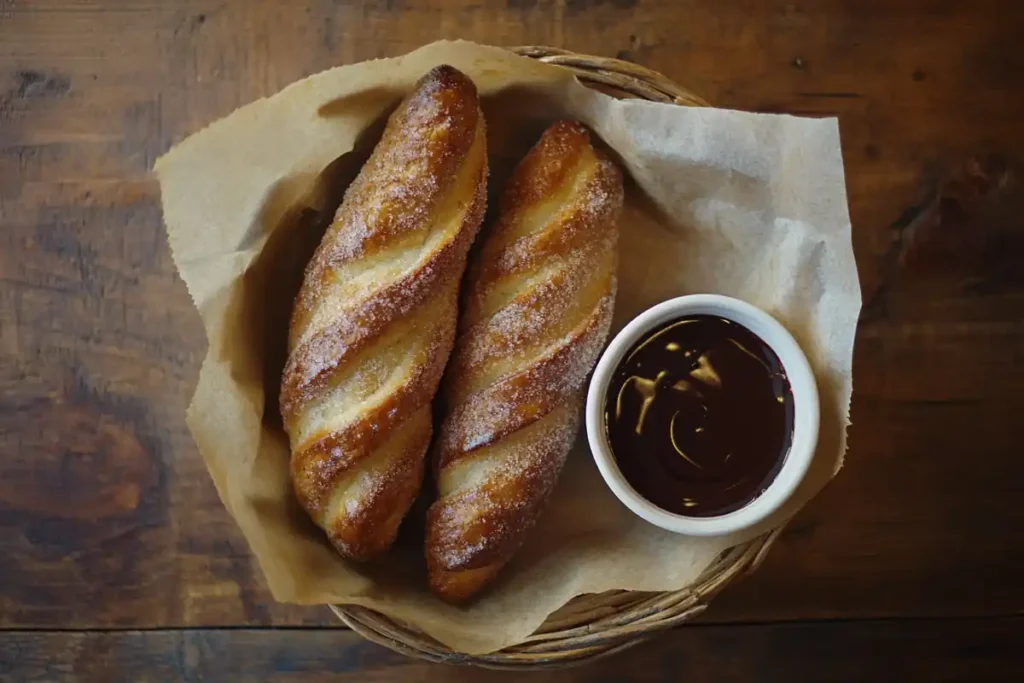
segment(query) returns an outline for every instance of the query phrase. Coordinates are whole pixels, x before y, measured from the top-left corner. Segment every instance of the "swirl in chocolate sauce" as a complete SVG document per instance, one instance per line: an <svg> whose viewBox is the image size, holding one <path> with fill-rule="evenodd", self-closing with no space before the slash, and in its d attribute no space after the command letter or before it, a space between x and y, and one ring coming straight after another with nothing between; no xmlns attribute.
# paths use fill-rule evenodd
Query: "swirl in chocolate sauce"
<svg viewBox="0 0 1024 683"><path fill-rule="evenodd" d="M779 358L759 337L737 323L716 316L696 315L673 320L651 331L628 351L613 376L606 399L606 429L618 466L629 483L639 494L667 511L694 517L708 517L734 511L760 495L778 473L792 442L794 417L792 389Z"/></svg>

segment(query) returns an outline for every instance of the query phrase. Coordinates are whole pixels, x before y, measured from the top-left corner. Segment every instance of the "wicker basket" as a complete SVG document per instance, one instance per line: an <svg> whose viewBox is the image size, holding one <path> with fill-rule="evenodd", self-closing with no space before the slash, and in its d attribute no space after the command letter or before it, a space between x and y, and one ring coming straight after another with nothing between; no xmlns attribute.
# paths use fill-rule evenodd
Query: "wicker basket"
<svg viewBox="0 0 1024 683"><path fill-rule="evenodd" d="M709 599L735 578L756 569L781 530L776 530L723 552L690 587L676 592L648 593L621 591L579 596L550 616L538 631L521 643L491 654L472 656L454 652L409 624L402 623L369 609L355 606L332 606L333 610L344 623L368 640L409 656L434 662L468 664L497 669L555 668L584 662L625 649L692 618L704 610ZM582 82L617 95L688 106L709 106L706 102L655 71L621 60L581 55L555 48L530 46L512 49L516 53L572 70Z"/></svg>

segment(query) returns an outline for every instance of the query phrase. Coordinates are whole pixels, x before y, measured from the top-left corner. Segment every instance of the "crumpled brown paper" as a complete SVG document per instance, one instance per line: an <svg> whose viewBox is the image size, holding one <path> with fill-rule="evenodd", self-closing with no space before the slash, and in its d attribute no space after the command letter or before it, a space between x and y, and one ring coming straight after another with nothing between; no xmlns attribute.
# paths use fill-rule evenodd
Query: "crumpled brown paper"
<svg viewBox="0 0 1024 683"><path fill-rule="evenodd" d="M180 143L156 163L171 251L206 326L210 348L186 419L225 505L241 527L276 599L287 602L357 604L406 620L453 649L479 654L519 642L573 596L615 589L658 591L685 588L725 549L785 520L829 480L842 464L851 390L852 348L861 299L852 248L837 123L834 119L817 120L617 100L581 86L569 72L494 48L463 42L437 42L402 57L336 68L299 81L276 95L245 106ZM721 538L687 538L657 529L631 514L604 486L581 435L546 513L494 589L465 609L445 605L426 592L417 510L412 513L391 556L365 567L343 562L299 508L290 489L287 440L281 428L276 399L289 311L304 266L347 185L372 149L387 114L423 73L442 62L456 66L477 82L488 124L492 197L512 167L553 119L570 116L587 124L613 149L628 174L626 207L621 222L620 282L613 332L646 307L678 294L718 292L750 301L776 316L798 338L816 371L822 403L821 437L813 469L790 507L761 528Z"/></svg>

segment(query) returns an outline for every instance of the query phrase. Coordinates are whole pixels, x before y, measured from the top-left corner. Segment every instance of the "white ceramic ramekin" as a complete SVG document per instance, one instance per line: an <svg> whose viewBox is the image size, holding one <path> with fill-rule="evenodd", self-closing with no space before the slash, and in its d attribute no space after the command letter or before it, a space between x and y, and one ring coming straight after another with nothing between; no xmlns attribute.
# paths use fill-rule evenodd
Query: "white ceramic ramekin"
<svg viewBox="0 0 1024 683"><path fill-rule="evenodd" d="M779 322L763 311L738 299L713 294L697 294L668 300L645 311L623 328L610 343L597 364L589 388L586 405L586 425L589 444L599 470L613 493L632 511L649 522L667 530L686 535L701 536L722 535L752 526L772 514L791 496L806 473L814 454L819 431L819 398L813 373L806 357L792 336ZM632 488L620 471L608 440L604 414L606 393L614 372L625 353L650 330L673 319L700 314L720 316L742 325L762 339L778 356L790 382L794 403L794 431L791 446L777 475L762 493L738 510L714 517L689 517L668 512L645 499Z"/></svg>

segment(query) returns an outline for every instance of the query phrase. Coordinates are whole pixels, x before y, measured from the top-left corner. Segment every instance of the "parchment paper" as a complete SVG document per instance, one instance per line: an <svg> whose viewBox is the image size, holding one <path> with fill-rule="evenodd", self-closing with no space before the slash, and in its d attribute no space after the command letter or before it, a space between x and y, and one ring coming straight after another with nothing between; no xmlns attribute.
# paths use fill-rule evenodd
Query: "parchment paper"
<svg viewBox="0 0 1024 683"><path fill-rule="evenodd" d="M440 41L401 57L336 68L299 81L276 95L245 106L180 143L156 163L172 256L203 319L210 346L186 420L223 501L249 542L275 598L289 603L356 603L412 623L447 646L469 653L483 653L519 642L573 596L615 589L658 591L685 588L725 549L784 521L823 486L842 465L851 389L852 348L861 299L852 248L837 122L617 100L581 86L568 72L488 46ZM811 473L789 507L763 527L719 539L686 538L660 530L634 516L604 487L581 434L546 514L495 587L465 609L445 605L426 592L421 546L422 504L412 511L390 556L369 566L351 565L337 556L295 502L289 480L287 439L280 425L276 399L289 311L304 266L344 191L377 140L384 118L424 72L445 62L472 76L481 92L489 133L492 196L548 123L564 116L584 121L611 148L629 175L621 233L620 283L613 332L646 307L676 295L706 291L731 295L758 305L776 317L799 339L816 372L822 403L821 438Z"/></svg>

